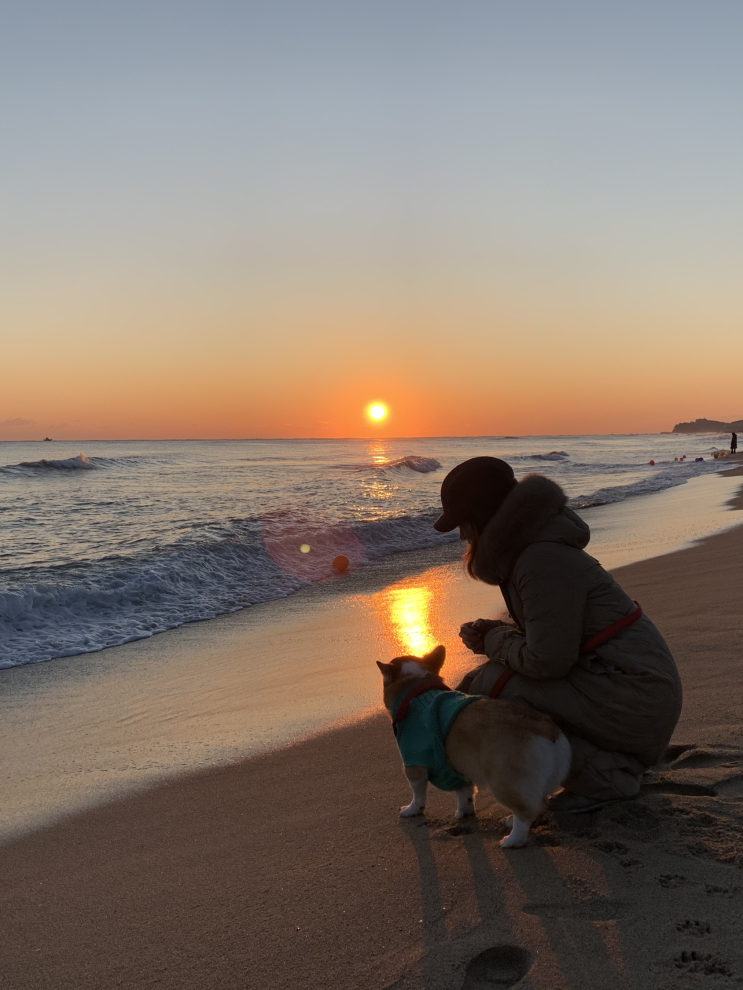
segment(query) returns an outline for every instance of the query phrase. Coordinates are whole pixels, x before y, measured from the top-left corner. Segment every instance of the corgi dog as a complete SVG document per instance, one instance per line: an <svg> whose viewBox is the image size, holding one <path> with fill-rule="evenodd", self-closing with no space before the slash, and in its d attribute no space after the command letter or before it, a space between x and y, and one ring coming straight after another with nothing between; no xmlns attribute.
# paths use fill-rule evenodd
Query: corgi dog
<svg viewBox="0 0 743 990"><path fill-rule="evenodd" d="M450 691L439 675L445 659L445 647L440 645L423 657L402 656L387 663L376 661L384 680L383 701L390 715L414 799L399 812L403 818L418 815L424 812L428 782L444 790L454 790L457 797L456 819L474 814L474 788L489 788L498 802L512 811L511 832L500 842L503 849L525 846L532 822L545 809L547 798L562 786L571 766L571 744L550 717L522 704Z"/></svg>

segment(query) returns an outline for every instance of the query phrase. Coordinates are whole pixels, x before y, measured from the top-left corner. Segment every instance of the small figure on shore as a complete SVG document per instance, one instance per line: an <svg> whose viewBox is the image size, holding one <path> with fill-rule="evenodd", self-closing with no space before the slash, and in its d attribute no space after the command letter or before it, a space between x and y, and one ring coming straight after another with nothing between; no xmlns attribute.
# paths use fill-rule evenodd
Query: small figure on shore
<svg viewBox="0 0 743 990"><path fill-rule="evenodd" d="M737 433L733 431L731 439L731 453L734 454L737 452Z"/></svg>
<svg viewBox="0 0 743 990"><path fill-rule="evenodd" d="M433 525L440 533L459 528L461 538L468 540L467 569L471 577L500 587L511 621L481 619L463 624L460 635L466 647L487 660L463 678L457 690L526 704L551 717L572 742L572 766L563 791L549 803L557 809L575 813L590 811L610 801L632 798L639 793L642 774L663 756L681 712L682 688L673 656L658 629L596 560L583 551L591 538L588 524L567 505L567 498L559 486L544 476L532 475L517 483L510 465L494 457L475 457L455 467L444 480L441 491L443 512Z"/></svg>

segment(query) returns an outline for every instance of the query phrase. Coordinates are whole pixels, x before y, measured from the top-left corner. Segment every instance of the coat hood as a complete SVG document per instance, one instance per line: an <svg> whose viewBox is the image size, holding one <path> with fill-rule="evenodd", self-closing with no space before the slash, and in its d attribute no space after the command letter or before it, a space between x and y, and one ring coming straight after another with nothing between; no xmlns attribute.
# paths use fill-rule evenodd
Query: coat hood
<svg viewBox="0 0 743 990"><path fill-rule="evenodd" d="M487 525L479 538L473 564L473 571L477 578L489 584L499 584L507 580L521 552L533 542L552 542L564 544L583 550L590 540L590 530L587 524L567 506L567 497L556 483L541 475L529 475L516 485Z"/></svg>

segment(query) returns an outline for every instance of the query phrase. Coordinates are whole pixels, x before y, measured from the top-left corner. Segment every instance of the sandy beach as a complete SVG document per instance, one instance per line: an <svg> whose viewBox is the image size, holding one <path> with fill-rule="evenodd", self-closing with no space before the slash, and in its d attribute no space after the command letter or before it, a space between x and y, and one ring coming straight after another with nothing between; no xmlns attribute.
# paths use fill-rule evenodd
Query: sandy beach
<svg viewBox="0 0 743 990"><path fill-rule="evenodd" d="M461 618L498 612L492 589L465 581L451 548L369 569L335 593L313 587L283 604L282 621L273 603L102 653L83 665L77 657L2 673L12 704L6 705L3 830L1 987L5 990L136 988L288 988L473 990L490 986L653 989L743 983L743 950L739 920L743 902L743 666L740 661L743 528L739 525L691 547L614 569L617 578L659 626L674 651L685 687L684 711L665 763L649 774L639 800L567 820L544 818L526 849L502 852L502 809L481 795L477 823L455 826L451 796L435 793L426 818L400 822L396 810L408 795L388 719L380 710L374 659L442 640L451 648L445 672L453 680L471 661L452 639ZM249 654L278 652L287 660L281 678L268 663L239 685L236 673ZM281 727L287 706L302 710L289 734ZM738 470L719 485L739 486Z"/></svg>
<svg viewBox="0 0 743 990"><path fill-rule="evenodd" d="M0 328L0 990L743 990L743 406L735 370L742 366L742 3L311 3L91 3L9 4L2 25L3 121Z"/></svg>

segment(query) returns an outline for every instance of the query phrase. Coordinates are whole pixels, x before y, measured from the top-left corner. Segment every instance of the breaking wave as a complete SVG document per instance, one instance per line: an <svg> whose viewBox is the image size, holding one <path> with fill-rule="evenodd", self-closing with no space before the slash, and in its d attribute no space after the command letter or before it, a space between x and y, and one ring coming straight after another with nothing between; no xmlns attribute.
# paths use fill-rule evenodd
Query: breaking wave
<svg viewBox="0 0 743 990"><path fill-rule="evenodd" d="M544 454L541 453L525 455L524 456L512 459L516 460L556 461L562 461L570 457L569 453L562 451L552 451Z"/></svg>
<svg viewBox="0 0 743 990"><path fill-rule="evenodd" d="M407 468L413 471L424 474L442 469L441 463L434 458L416 455L408 455L395 460L390 461L382 466L389 469L394 469Z"/></svg>
<svg viewBox="0 0 743 990"><path fill-rule="evenodd" d="M624 485L610 486L599 489L588 495L575 496L569 499L569 506L583 509L620 502L632 497L652 494L684 484L693 477L716 472L720 468L720 464L712 459L707 461L678 463L668 462L661 465L661 469L635 482Z"/></svg>
<svg viewBox="0 0 743 990"><path fill-rule="evenodd" d="M340 553L348 556L352 569L391 553L440 545L453 539L436 533L431 526L435 512L346 527L287 521L281 517L239 521L229 537L126 560L120 557L79 565L6 573L11 588L0 593L0 637L4 643L0 668L96 651L149 636L194 621L208 619L255 604L285 597L307 584L333 576L332 559ZM299 546L310 546L304 554Z"/></svg>
<svg viewBox="0 0 743 990"><path fill-rule="evenodd" d="M340 468L359 471L380 470L397 470L408 469L420 474L430 473L442 469L441 463L435 458L418 455L406 455L393 460L362 464L348 464L336 465Z"/></svg>
<svg viewBox="0 0 743 990"><path fill-rule="evenodd" d="M113 458L101 457L89 457L81 451L77 456L60 459L49 459L43 458L36 461L25 461L0 467L0 474L14 474L18 475L30 472L41 474L45 472L56 472L91 471L107 467L131 465L141 462L142 458L129 456Z"/></svg>
<svg viewBox="0 0 743 990"><path fill-rule="evenodd" d="M81 452L76 457L72 457L65 459L41 459L37 461L29 462L22 462L18 465L11 465L8 467L16 467L47 470L95 470L97 465Z"/></svg>

